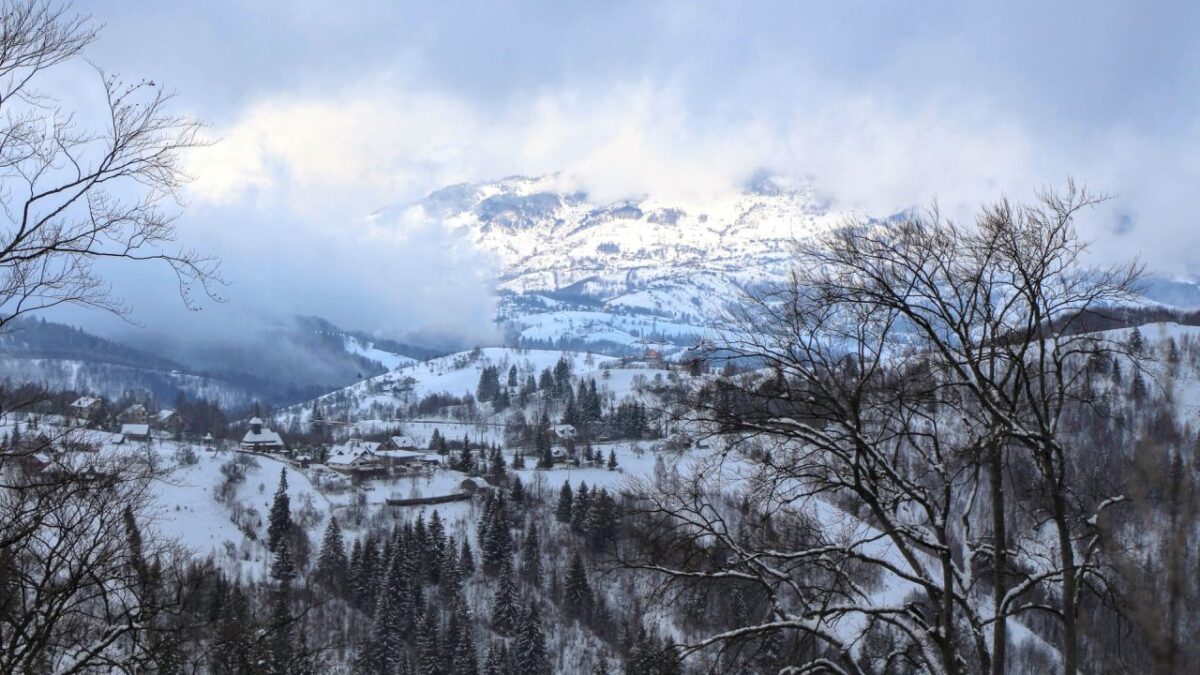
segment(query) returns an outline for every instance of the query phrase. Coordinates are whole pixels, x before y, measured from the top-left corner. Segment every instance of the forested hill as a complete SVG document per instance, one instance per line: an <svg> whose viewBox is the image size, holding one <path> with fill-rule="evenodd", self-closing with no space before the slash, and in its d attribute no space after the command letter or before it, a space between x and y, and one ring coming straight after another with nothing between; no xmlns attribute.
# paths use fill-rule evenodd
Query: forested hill
<svg viewBox="0 0 1200 675"><path fill-rule="evenodd" d="M7 325L12 329L0 335L0 353L12 357L38 359L74 360L168 371L184 369L182 365L165 357L88 333L79 328L35 318L21 318Z"/></svg>

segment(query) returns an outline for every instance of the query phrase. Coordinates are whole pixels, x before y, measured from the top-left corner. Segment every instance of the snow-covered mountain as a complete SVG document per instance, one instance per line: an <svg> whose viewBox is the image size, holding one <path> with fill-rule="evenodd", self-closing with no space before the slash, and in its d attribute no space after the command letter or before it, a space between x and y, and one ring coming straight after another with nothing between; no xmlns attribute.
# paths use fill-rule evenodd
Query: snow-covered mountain
<svg viewBox="0 0 1200 675"><path fill-rule="evenodd" d="M655 342L668 352L694 343L705 332L719 327L728 302L736 300L744 288L785 275L793 241L838 224L845 215L830 210L807 183L761 174L740 189L699 204L670 203L650 196L611 203L597 203L583 193L562 190L560 177L553 175L538 178L514 177L487 183L458 185L439 190L416 204L388 209L375 215L378 223L411 208L458 231L496 259L498 266L499 321L507 323L518 343L524 346L588 348L615 353L636 352Z"/></svg>

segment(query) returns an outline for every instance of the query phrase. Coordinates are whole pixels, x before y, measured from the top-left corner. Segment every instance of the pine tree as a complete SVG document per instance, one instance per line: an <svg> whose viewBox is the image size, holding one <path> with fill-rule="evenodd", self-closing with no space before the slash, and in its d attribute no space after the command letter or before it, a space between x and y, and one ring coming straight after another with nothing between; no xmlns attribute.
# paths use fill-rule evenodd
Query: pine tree
<svg viewBox="0 0 1200 675"><path fill-rule="evenodd" d="M276 548L274 555L270 573L271 578L283 586L289 585L296 575L295 566L290 552L290 548L286 540L281 540Z"/></svg>
<svg viewBox="0 0 1200 675"><path fill-rule="evenodd" d="M540 419L536 430L535 447L536 453L539 459L538 464L538 468L548 469L553 467L553 459L552 450L549 433L549 419L547 413L543 412Z"/></svg>
<svg viewBox="0 0 1200 675"><path fill-rule="evenodd" d="M492 575L496 573L504 563L511 560L512 543L508 517L503 496L499 495L492 499L493 505L490 515L490 522L487 527L486 536L481 543L481 566L485 574Z"/></svg>
<svg viewBox="0 0 1200 675"><path fill-rule="evenodd" d="M465 602L460 599L457 605L455 618L460 627L460 632L453 647L450 672L453 675L478 675L478 659L470 629L473 624Z"/></svg>
<svg viewBox="0 0 1200 675"><path fill-rule="evenodd" d="M615 450L610 449L609 460L608 458L607 468L610 470L615 470L618 466L617 457L616 459Z"/></svg>
<svg viewBox="0 0 1200 675"><path fill-rule="evenodd" d="M1145 342L1142 334L1138 327L1135 326L1131 331L1128 337L1126 345L1129 352L1135 355L1140 355L1145 348Z"/></svg>
<svg viewBox="0 0 1200 675"><path fill-rule="evenodd" d="M332 517L324 533L318 556L316 575L318 581L340 593L343 587L342 582L349 566L340 525L336 517Z"/></svg>
<svg viewBox="0 0 1200 675"><path fill-rule="evenodd" d="M290 502L287 492L286 468L281 468L279 484L270 509L268 531L268 548L271 552L275 551L279 544L290 531L292 525L290 515Z"/></svg>
<svg viewBox="0 0 1200 675"><path fill-rule="evenodd" d="M572 508L573 496L571 487L569 481L564 481L563 487L560 490L560 494L555 513L556 520L563 523L570 523L572 516Z"/></svg>
<svg viewBox="0 0 1200 675"><path fill-rule="evenodd" d="M521 480L519 475L514 475L512 479L510 490L510 496L512 503L518 505L523 505L525 502L526 495L523 483Z"/></svg>
<svg viewBox="0 0 1200 675"><path fill-rule="evenodd" d="M536 585L541 585L541 563L540 540L535 524L530 520L522 546L521 557L521 573L525 579Z"/></svg>
<svg viewBox="0 0 1200 675"><path fill-rule="evenodd" d="M587 517L591 504L591 496L588 487L585 482L581 482L578 489L575 494L570 519L570 524L573 531L580 532L583 530L583 524Z"/></svg>
<svg viewBox="0 0 1200 675"><path fill-rule="evenodd" d="M464 535L462 542L461 549L458 558L459 566L463 576L467 577L473 574L476 568L472 551L469 542L469 535Z"/></svg>
<svg viewBox="0 0 1200 675"><path fill-rule="evenodd" d="M494 628L497 632L507 635L512 633L518 626L520 619L520 613L517 603L517 589L513 575L511 563L502 566L500 572L493 602L491 620Z"/></svg>
<svg viewBox="0 0 1200 675"><path fill-rule="evenodd" d="M592 500L582 527L593 550L598 550L613 539L616 531L617 513L616 503L606 489L602 488L593 492Z"/></svg>
<svg viewBox="0 0 1200 675"><path fill-rule="evenodd" d="M564 588L565 595L564 600L565 608L569 616L576 618L583 619L588 617L593 603L593 596L581 555L576 551L572 557L565 581Z"/></svg>
<svg viewBox="0 0 1200 675"><path fill-rule="evenodd" d="M508 657L502 641L492 641L489 648L482 675L508 675L509 671L508 664Z"/></svg>
<svg viewBox="0 0 1200 675"><path fill-rule="evenodd" d="M541 615L535 601L528 609L523 616L518 635L516 660L519 672L528 675L548 675L550 671L549 662L541 620Z"/></svg>
<svg viewBox="0 0 1200 675"><path fill-rule="evenodd" d="M290 663L292 656L293 643L292 620L288 605L288 594L285 585L272 592L273 598L270 613L270 624L268 630L267 648L265 670L273 675L285 675L291 671ZM281 552L286 552L287 548L286 543L279 547Z"/></svg>
<svg viewBox="0 0 1200 675"><path fill-rule="evenodd" d="M441 658L440 639L438 621L436 610L431 607L426 611L417 636L417 656L418 660L417 671L419 675L443 675L441 667Z"/></svg>

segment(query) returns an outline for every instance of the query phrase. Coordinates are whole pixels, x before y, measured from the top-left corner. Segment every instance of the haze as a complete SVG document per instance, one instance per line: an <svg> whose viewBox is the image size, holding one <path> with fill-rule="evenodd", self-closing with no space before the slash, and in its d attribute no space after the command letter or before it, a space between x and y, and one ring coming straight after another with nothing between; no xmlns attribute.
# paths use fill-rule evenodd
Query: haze
<svg viewBox="0 0 1200 675"><path fill-rule="evenodd" d="M270 320L296 313L321 315L347 327L396 335L425 330L481 340L492 334L491 261L432 222L367 223L368 214L453 183L559 171L571 185L606 200L647 193L681 201L700 200L735 186L760 169L811 178L836 207L877 215L938 199L943 208L960 215L1002 191L1022 197L1036 186L1074 176L1117 198L1085 220L1099 256L1114 258L1137 252L1158 270L1174 275L1197 272L1192 188L1200 179L1200 91L1194 80L1200 49L1187 35L1200 19L1194 3L1164 3L1156 12L1134 2L1010 3L984 11L954 3L663 3L553 3L231 2L91 2L75 5L107 24L88 57L109 70L154 80L180 92L176 109L207 121L216 144L189 157L195 178L179 223L183 241L222 257L229 301L193 315L173 297L170 277L138 267L114 271L114 289L135 307L133 319L152 331L242 331L250 319ZM56 316L111 331L120 327L96 313L71 311Z"/></svg>

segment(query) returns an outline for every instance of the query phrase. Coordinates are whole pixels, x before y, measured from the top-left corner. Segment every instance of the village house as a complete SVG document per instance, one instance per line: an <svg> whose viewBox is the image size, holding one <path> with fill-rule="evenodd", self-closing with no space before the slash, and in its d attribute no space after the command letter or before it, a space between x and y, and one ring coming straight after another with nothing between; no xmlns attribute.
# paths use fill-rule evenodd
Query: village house
<svg viewBox="0 0 1200 675"><path fill-rule="evenodd" d="M558 424L550 427L548 431L551 440L561 441L564 442L568 440L575 440L578 434L576 429L573 425L567 424Z"/></svg>
<svg viewBox="0 0 1200 675"><path fill-rule="evenodd" d="M269 453L284 451L286 447L280 435L263 425L263 421L258 417L254 417L249 420L249 429L242 439L240 446L242 450Z"/></svg>
<svg viewBox="0 0 1200 675"><path fill-rule="evenodd" d="M493 488L483 477L465 477L460 484L460 489L465 492L473 495L490 493Z"/></svg>
<svg viewBox="0 0 1200 675"><path fill-rule="evenodd" d="M413 437L405 435L391 436L388 441L388 448L394 450L417 451L421 449L417 442Z"/></svg>
<svg viewBox="0 0 1200 675"><path fill-rule="evenodd" d="M176 435L182 431L183 423L182 417L176 410L161 410L152 417L151 424L154 429L168 432Z"/></svg>
<svg viewBox="0 0 1200 675"><path fill-rule="evenodd" d="M149 419L149 414L145 406L141 404L133 404L124 410L119 417L119 421L124 424L130 424L143 425L148 423Z"/></svg>
<svg viewBox="0 0 1200 675"><path fill-rule="evenodd" d="M79 397L69 406L71 415L77 419L83 421L89 421L96 418L101 412L103 407L103 400L97 397L88 396Z"/></svg>
<svg viewBox="0 0 1200 675"><path fill-rule="evenodd" d="M120 432L124 441L147 441L150 437L150 429L148 424L141 424L128 423L122 424Z"/></svg>
<svg viewBox="0 0 1200 675"><path fill-rule="evenodd" d="M380 462L394 474L399 473L410 473L416 471L422 471L428 467L425 453L412 450L388 449L381 449L375 453Z"/></svg>
<svg viewBox="0 0 1200 675"><path fill-rule="evenodd" d="M327 467L344 474L362 477L381 472L386 469L384 462L376 455L380 448L381 444L357 439L350 439L345 443L333 446L325 463Z"/></svg>

